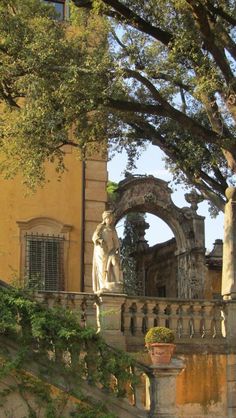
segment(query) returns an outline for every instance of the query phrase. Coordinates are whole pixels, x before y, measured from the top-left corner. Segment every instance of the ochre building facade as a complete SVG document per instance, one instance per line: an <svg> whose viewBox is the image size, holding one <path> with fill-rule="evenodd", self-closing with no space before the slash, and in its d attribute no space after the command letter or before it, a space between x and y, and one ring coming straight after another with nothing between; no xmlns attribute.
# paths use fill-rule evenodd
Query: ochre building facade
<svg viewBox="0 0 236 418"><path fill-rule="evenodd" d="M71 147L67 147L65 157L66 170L59 181L55 168L51 163L46 166L46 181L43 187L37 189L36 193L29 193L23 184L21 178L17 177L11 180L0 179L0 185L2 193L2 203L0 219L0 278L8 283L54 291L59 290L78 292L91 290L92 248L91 237L92 231L101 220L101 215L105 207L107 197L106 193L107 169L106 161L98 157L85 162L81 161L77 152Z"/></svg>

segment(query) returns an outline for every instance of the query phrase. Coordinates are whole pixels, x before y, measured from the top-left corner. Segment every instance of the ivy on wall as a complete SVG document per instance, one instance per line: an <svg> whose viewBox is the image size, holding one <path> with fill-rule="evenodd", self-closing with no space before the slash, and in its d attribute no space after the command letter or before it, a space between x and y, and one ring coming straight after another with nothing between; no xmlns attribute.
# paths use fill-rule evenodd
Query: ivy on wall
<svg viewBox="0 0 236 418"><path fill-rule="evenodd" d="M26 394L30 392L36 396L38 405L46 405L45 418L62 418L64 414L58 415L58 411L63 408L69 397L74 396L78 399L86 401L81 390L81 383L85 380L91 384L96 385L119 396L124 396L127 392L131 393L137 379L131 372L135 361L127 354L121 351L110 349L98 333L92 327L85 328L80 325L75 313L70 310L56 307L49 309L34 301L31 297L20 290L0 287L0 305L1 315L0 319L1 361L0 382L9 376L14 377L17 386L11 385L0 393L0 399L3 405L5 396L17 389L26 404L27 398ZM88 401L77 405L78 412L74 411L71 416L83 418L99 417L104 418L114 418L113 414L109 413L103 405L91 405ZM52 393L52 385L62 388L63 398L59 400ZM37 418L35 411L28 402L28 418ZM32 374L22 371L24 370L32 370Z"/></svg>

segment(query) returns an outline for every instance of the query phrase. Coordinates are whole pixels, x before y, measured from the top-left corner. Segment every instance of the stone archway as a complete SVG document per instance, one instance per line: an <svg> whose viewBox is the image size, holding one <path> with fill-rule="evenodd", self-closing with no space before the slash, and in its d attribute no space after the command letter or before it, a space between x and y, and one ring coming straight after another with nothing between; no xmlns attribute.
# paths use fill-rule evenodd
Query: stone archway
<svg viewBox="0 0 236 418"><path fill-rule="evenodd" d="M116 223L129 212L147 212L157 216L165 222L172 230L176 240L177 248L176 254L178 267L177 271L178 293L179 298L203 298L205 271L205 255L204 232L204 217L198 215L194 209L194 205L190 207L179 208L174 204L171 198L171 190L166 182L151 176L130 176L119 183L118 194L114 211Z"/></svg>

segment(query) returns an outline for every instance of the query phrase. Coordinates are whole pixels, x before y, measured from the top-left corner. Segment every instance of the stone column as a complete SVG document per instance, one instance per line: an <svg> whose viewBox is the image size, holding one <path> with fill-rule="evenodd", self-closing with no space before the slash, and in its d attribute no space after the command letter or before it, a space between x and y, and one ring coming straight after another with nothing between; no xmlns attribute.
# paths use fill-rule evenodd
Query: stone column
<svg viewBox="0 0 236 418"><path fill-rule="evenodd" d="M227 357L227 390L227 417L231 418L235 418L236 416L236 354L228 354Z"/></svg>
<svg viewBox="0 0 236 418"><path fill-rule="evenodd" d="M222 284L222 295L225 300L236 300L236 188L232 187L228 187L226 191L226 196L228 200L225 206L224 229L223 261Z"/></svg>
<svg viewBox="0 0 236 418"><path fill-rule="evenodd" d="M125 337L121 329L122 311L122 307L126 299L126 295L122 294L102 293L98 298L96 303L97 305L97 320L98 328L107 343L113 347L126 350L126 346Z"/></svg>
<svg viewBox="0 0 236 418"><path fill-rule="evenodd" d="M236 356L235 352L236 340L236 188L230 186L226 191L226 196L228 200L225 206L224 229L223 260L222 285L222 293L224 300L228 301L227 305L226 328L226 337L228 344L229 353L227 356L227 409L228 417L232 418L236 417Z"/></svg>
<svg viewBox="0 0 236 418"><path fill-rule="evenodd" d="M177 418L176 405L176 380L177 376L184 368L184 361L177 359L172 359L171 363L165 365L151 366L152 372L152 376L149 376L150 382L150 395L151 405L149 414L149 418Z"/></svg>

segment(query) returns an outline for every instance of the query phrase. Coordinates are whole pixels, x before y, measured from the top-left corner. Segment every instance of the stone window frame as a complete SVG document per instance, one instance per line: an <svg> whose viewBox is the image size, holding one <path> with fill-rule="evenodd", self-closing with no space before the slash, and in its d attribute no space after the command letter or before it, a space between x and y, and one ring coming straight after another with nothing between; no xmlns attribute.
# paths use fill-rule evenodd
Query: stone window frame
<svg viewBox="0 0 236 418"><path fill-rule="evenodd" d="M73 226L63 223L52 218L46 217L38 217L25 220L20 220L16 222L18 226L19 230L20 252L20 281L24 286L24 278L26 258L26 242L25 235L27 234L52 235L64 237L63 265L64 264L64 290L68 289L68 264L69 256L70 236Z"/></svg>

